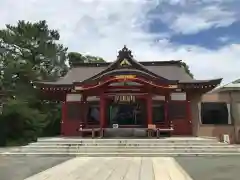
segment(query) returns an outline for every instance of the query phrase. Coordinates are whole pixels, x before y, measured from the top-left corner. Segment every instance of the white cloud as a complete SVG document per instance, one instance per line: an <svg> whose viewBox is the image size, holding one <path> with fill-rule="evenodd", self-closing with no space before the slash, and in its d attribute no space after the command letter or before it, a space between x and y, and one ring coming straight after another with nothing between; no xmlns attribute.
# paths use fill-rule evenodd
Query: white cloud
<svg viewBox="0 0 240 180"><path fill-rule="evenodd" d="M130 0L53 0L50 1L46 0L36 1L38 0L0 0L0 27L2 27L7 23L15 23L19 20L23 20L35 21L44 19L48 21L50 28L54 28L59 29L61 36L61 41L64 45L68 46L70 51L76 51L101 56L108 60L112 61L116 58L117 52L125 44L132 50L137 59L142 61L163 60L182 59L188 63L192 71L197 79L204 79L220 77L224 77L226 82L240 77L239 70L240 62L238 59L240 56L240 44L226 46L218 50L210 50L194 46L185 46L172 44L168 39L168 34L163 33L151 35L145 31L147 22L146 13L157 5L158 1ZM210 20L213 20L215 26L224 24L223 20L217 18L223 16L223 9L213 12L205 9L206 14L197 14L198 21L187 20L186 16L182 15L179 20L170 22L179 28L182 24L175 22L180 21L185 22L185 26L191 29L187 31L193 31L196 29L209 27L209 23L212 25ZM153 41L157 35L161 39L157 42ZM228 15L231 19L231 12L224 12ZM171 2L177 4L179 1L174 0ZM195 29L189 26L195 26ZM199 21L198 25L194 24Z"/></svg>
<svg viewBox="0 0 240 180"><path fill-rule="evenodd" d="M235 13L225 9L219 6L215 5L213 6L208 6L197 9L196 11L184 12L177 14L173 15L175 19L172 18L170 22L167 22L174 31L178 33L187 34L197 33L197 32L208 29L212 27L222 27L231 25L233 22L237 21L237 16Z"/></svg>

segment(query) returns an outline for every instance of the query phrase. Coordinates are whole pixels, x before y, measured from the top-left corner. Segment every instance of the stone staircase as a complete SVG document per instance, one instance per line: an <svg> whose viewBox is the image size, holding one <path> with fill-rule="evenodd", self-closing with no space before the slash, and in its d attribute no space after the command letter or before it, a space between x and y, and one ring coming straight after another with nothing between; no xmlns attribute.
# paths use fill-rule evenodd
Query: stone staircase
<svg viewBox="0 0 240 180"><path fill-rule="evenodd" d="M29 155L40 156L153 156L219 156L223 156L240 155L240 146L227 144L218 142L216 139L189 137L184 138L170 137L171 138L151 139L91 139L69 138L51 138L39 139L38 142L29 144L29 145L21 147L12 151L8 152L1 153L2 155L17 156Z"/></svg>
<svg viewBox="0 0 240 180"><path fill-rule="evenodd" d="M116 138L120 137L125 138L146 138L146 129L144 128L140 129L142 128L114 128L116 129L112 128L106 128L104 131L104 137L109 138Z"/></svg>

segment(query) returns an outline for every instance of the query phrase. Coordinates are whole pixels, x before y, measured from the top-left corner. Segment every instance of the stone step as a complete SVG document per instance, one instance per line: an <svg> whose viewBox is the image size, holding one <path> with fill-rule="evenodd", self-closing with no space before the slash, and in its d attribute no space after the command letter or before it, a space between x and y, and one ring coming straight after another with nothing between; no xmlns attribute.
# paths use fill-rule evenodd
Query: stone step
<svg viewBox="0 0 240 180"><path fill-rule="evenodd" d="M37 142L19 148L13 151L6 153L1 153L1 155L18 156L30 155L35 156L100 156L98 157L105 156L209 156L219 156L240 155L240 147L236 145L230 145L225 143L221 143L214 139L192 138L175 138L153 139L91 139L69 138L48 138L44 139L41 139Z"/></svg>
<svg viewBox="0 0 240 180"><path fill-rule="evenodd" d="M117 150L121 149L125 150L132 149L143 149L156 150L160 149L173 150L182 150L180 149L187 150L197 149L202 150L204 149L209 150L219 149L228 150L239 150L240 148L240 147L232 145L227 145L209 146L204 145L200 146L151 146L142 146L144 145L136 146L100 146L102 145L97 146L91 145L87 146L83 145L65 146L41 146L27 145L29 146L24 146L19 149L33 150L36 149L41 149L45 150L52 149L61 150L59 149L68 150L80 150L78 149L87 150L92 150L90 149L100 150L104 149L111 150Z"/></svg>
<svg viewBox="0 0 240 180"><path fill-rule="evenodd" d="M113 144L111 143L120 144L132 144L147 143L151 144L152 143L165 143L163 144L172 143L200 143L198 144L205 143L215 143L219 142L217 140L209 139L196 140L192 139L187 140L185 139L174 140L168 139L68 139L58 140L52 139L54 140L49 139L47 140L38 140L37 144L38 143L85 143L106 143Z"/></svg>
<svg viewBox="0 0 240 180"><path fill-rule="evenodd" d="M132 144L149 143L149 144L156 143L164 144L175 143L197 143L201 144L208 143L219 143L219 141L215 140L194 140L190 141L184 140L180 141L172 141L168 140L164 141L160 139L156 139L142 140L114 140L112 139L107 141L100 139L93 139L89 140L62 140L56 141L58 140L50 141L38 141L34 143L42 143L46 144L51 143L82 143L82 144L86 143L90 143L107 144L113 144L111 143L120 144Z"/></svg>
<svg viewBox="0 0 240 180"><path fill-rule="evenodd" d="M161 152L174 153L184 153L188 152L191 153L210 152L227 152L225 153L239 152L240 154L240 151L235 149L177 149L179 150L171 149L131 149L97 149L91 148L93 149L32 149L30 150L26 149L22 149L17 152L41 152L45 153L64 152L71 152L76 153L80 152L85 153L90 153L92 152L97 153L101 152L110 153L124 152L131 153L157 153Z"/></svg>
<svg viewBox="0 0 240 180"><path fill-rule="evenodd" d="M187 144L180 143L163 144L159 143L153 144L146 143L134 144L119 144L113 143L111 144L107 143L97 144L91 143L87 144L71 143L61 143L57 144L53 143L42 144L37 143L33 143L33 144L26 145L29 147L83 147L92 146L99 147L103 146L112 147L139 147L146 146L151 148L160 147L185 147L200 146L204 146L208 147L215 146L213 147L226 146L233 147L232 145L221 143L209 143L201 144L197 143Z"/></svg>
<svg viewBox="0 0 240 180"><path fill-rule="evenodd" d="M99 148L97 149L106 148L112 149L117 148L122 148L126 149L131 148L152 148L156 149L160 148L173 149L197 149L195 148L204 149L216 148L233 149L240 149L240 147L235 146L231 145L225 145L219 144L221 145L211 146L206 145L188 146L179 146L173 145L165 146L161 145L155 146L138 145L138 146L133 145L125 146L104 146L100 145L96 146L92 145L85 146L87 145L73 145L69 146L65 145L47 145L49 146L33 145L23 146L22 148L34 149L35 148L46 148L44 149L51 148L55 148L59 149L63 148L67 149L74 148L72 149L79 148Z"/></svg>
<svg viewBox="0 0 240 180"><path fill-rule="evenodd" d="M1 153L2 156L41 156L41 157L45 156L47 157L52 156L56 157L57 156L69 156L74 157L78 156L101 157L174 157L179 156L183 157L200 156L240 156L240 154L239 152L233 153L209 153L211 152L203 153L166 153L168 152L160 153L118 153L120 152L114 153L51 153L36 153L38 152L32 153L14 152L9 152L5 153Z"/></svg>

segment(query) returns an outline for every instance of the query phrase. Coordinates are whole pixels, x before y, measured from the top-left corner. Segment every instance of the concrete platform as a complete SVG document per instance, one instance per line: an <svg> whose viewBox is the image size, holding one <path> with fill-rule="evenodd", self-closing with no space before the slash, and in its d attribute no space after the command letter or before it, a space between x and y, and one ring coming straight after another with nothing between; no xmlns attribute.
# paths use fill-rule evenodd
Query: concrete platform
<svg viewBox="0 0 240 180"><path fill-rule="evenodd" d="M191 178L181 167L173 158L167 157L157 157L153 158L147 157L120 157L122 158L114 157L96 157L98 158L90 157L75 158L42 172L24 180L75 180L79 179L84 180L140 180L191 180Z"/></svg>

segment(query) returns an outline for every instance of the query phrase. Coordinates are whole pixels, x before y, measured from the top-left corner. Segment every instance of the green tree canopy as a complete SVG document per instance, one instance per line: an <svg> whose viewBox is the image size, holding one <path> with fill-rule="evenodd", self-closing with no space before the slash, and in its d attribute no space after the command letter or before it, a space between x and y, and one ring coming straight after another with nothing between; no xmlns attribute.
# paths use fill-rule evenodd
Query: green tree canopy
<svg viewBox="0 0 240 180"><path fill-rule="evenodd" d="M189 66L184 62L181 62L182 67L185 69L186 73L190 75L190 77L194 78L193 77L195 76L191 73Z"/></svg>
<svg viewBox="0 0 240 180"><path fill-rule="evenodd" d="M2 117L9 122L19 124L18 128L24 125L23 129L28 130L23 134L31 134L30 131L33 132L42 128L42 122L45 122L45 125L51 123L49 122L55 119L49 119L49 117L53 118L50 112L60 108L56 106L50 106L41 101L34 87L32 82L42 80L55 80L66 73L68 69L66 64L67 58L67 48L58 43L60 36L57 30L50 30L45 20L34 23L20 21L15 25L6 25L5 29L0 30L0 66L1 70L0 73L0 85L3 91L7 93L8 100L5 103ZM9 129L11 126L7 122ZM33 126L30 128L29 123ZM13 133L13 131L9 131L9 133Z"/></svg>
<svg viewBox="0 0 240 180"><path fill-rule="evenodd" d="M74 52L69 52L68 54L69 64L71 67L75 64L80 63L93 63L98 62L102 63L100 62L104 62L106 61L102 58L97 56L85 55L80 54L82 53Z"/></svg>

